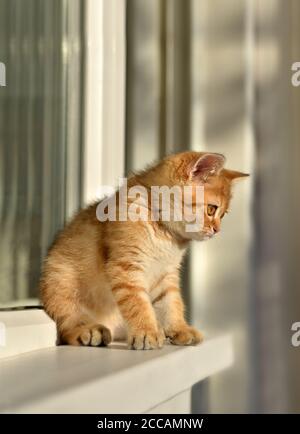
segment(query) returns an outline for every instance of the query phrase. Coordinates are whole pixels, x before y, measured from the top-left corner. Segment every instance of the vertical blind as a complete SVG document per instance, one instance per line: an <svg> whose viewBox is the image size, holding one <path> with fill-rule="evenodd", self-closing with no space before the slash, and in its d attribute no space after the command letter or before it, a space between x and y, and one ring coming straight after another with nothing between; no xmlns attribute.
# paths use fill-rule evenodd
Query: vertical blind
<svg viewBox="0 0 300 434"><path fill-rule="evenodd" d="M37 286L42 260L56 232L72 212L80 206L81 196L82 111L83 67L84 4L83 0L0 0L0 61L6 65L6 87L0 87L0 223L1 231L0 254L0 305L37 297Z"/></svg>
<svg viewBox="0 0 300 434"><path fill-rule="evenodd" d="M226 7L223 0L155 0L151 1L127 0L127 105L126 120L127 169L139 169L169 152L175 152L189 149L225 153L230 167L247 171L250 163L246 158L252 145L248 136L251 128L251 120L246 99L249 67L246 48L247 42L247 8L253 1L226 0ZM236 190L231 218L225 219L223 232L220 237L207 243L195 243L191 246L190 255L185 265L182 281L182 290L190 320L200 328L213 333L229 332L238 343L235 352L236 363L232 369L210 381L208 399L211 411L245 411L248 407L249 393L244 391L251 380L252 371L249 354L249 329L248 318L250 306L247 302L249 287L249 259L248 221L251 192L241 188Z"/></svg>

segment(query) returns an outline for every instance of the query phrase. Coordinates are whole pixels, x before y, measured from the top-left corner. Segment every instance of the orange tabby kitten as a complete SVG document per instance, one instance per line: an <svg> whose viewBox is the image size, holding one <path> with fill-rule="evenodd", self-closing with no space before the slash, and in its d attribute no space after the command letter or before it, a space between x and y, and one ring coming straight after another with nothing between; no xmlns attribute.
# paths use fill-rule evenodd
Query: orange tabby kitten
<svg viewBox="0 0 300 434"><path fill-rule="evenodd" d="M179 275L180 265L189 241L193 239L200 240L208 239L220 230L220 223L229 206L232 181L248 175L239 172L223 169L225 159L221 154L185 152L167 157L157 164L142 172L131 177L128 181L128 187L141 186L148 191L154 186L181 187L190 186L192 190L192 200L195 201L195 187L200 186L204 187L204 194L202 204L204 224L195 232L187 231L186 220L177 221L174 217L167 221L146 219L137 221L121 219L119 212L116 221L98 221L96 214L98 203L80 211L58 236L50 250L44 264L40 286L42 298L46 312L56 321L59 341L64 344L97 346L109 344L113 338L127 337L129 347L135 349L148 349L161 348L166 337L175 345L192 345L201 342L202 336L200 332L186 323L184 316L184 307L180 292L180 280ZM143 204L150 217L151 199ZM157 209L161 217L162 211L160 201ZM132 199L128 198L128 206L132 203ZM171 204L174 210L174 199ZM193 210L196 204L192 202Z"/></svg>

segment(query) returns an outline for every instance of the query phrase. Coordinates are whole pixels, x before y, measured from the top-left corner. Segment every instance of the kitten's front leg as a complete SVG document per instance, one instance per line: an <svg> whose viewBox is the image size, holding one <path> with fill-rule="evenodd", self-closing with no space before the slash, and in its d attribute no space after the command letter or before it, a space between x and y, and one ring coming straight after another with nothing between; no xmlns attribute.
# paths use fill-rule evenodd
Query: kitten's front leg
<svg viewBox="0 0 300 434"><path fill-rule="evenodd" d="M195 328L187 324L184 317L184 306L180 292L179 286L170 286L166 285L159 295L153 300L153 304L157 317L163 328L167 338L169 338L171 343L177 345L195 345L199 343L203 340L203 335Z"/></svg>
<svg viewBox="0 0 300 434"><path fill-rule="evenodd" d="M162 347L165 339L163 332L159 329L155 314L147 292L143 287L129 283L118 283L112 286L112 291L121 313L126 322L128 329L128 342L129 348L140 350L154 349Z"/></svg>

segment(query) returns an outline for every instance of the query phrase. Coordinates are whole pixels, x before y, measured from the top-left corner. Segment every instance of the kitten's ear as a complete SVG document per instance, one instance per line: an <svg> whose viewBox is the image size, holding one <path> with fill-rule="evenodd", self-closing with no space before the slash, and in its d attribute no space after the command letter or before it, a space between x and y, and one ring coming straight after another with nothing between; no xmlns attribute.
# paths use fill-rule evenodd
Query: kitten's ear
<svg viewBox="0 0 300 434"><path fill-rule="evenodd" d="M219 174L225 163L225 158L222 154L212 153L207 153L199 158L195 163L190 166L189 175L190 180L201 182L206 182L210 176L214 176Z"/></svg>
<svg viewBox="0 0 300 434"><path fill-rule="evenodd" d="M222 172L230 181L239 180L246 177L250 176L251 175L242 172L231 170L225 169L224 168Z"/></svg>

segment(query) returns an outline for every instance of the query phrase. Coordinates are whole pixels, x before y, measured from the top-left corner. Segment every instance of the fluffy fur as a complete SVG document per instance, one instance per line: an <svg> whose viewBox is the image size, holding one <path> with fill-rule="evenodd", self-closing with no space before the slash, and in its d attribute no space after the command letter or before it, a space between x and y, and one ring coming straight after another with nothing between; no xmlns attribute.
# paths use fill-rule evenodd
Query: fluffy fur
<svg viewBox="0 0 300 434"><path fill-rule="evenodd" d="M170 156L141 173L133 175L129 180L128 187L141 185L149 189L153 186L189 186L203 185L205 206L204 227L198 233L186 233L184 222L140 221L112 221L100 222L95 215L98 202L80 211L58 236L50 250L44 264L40 285L42 299L46 312L56 321L59 341L66 344L99 346L108 344L114 339L127 337L129 347L135 349L161 348L167 336L172 344L183 345L191 345L199 343L202 339L201 333L186 323L184 316L184 307L180 292L180 284L179 271L183 256L191 239L202 240L210 238L220 230L221 219L229 207L232 181L247 175L239 172L223 169L225 158L219 154L187 152Z"/></svg>

